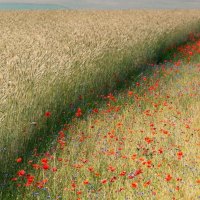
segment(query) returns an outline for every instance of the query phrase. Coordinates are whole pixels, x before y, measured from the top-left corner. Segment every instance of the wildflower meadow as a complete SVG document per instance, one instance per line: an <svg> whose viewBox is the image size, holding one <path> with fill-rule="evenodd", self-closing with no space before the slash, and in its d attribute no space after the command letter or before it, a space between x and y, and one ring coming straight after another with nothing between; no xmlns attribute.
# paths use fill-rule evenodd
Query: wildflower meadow
<svg viewBox="0 0 200 200"><path fill-rule="evenodd" d="M43 200L47 199L56 200L162 200L193 200L200 199L200 12L196 10L136 10L134 11L20 11L0 12L0 31L1 35L0 44L0 152L0 200Z"/></svg>

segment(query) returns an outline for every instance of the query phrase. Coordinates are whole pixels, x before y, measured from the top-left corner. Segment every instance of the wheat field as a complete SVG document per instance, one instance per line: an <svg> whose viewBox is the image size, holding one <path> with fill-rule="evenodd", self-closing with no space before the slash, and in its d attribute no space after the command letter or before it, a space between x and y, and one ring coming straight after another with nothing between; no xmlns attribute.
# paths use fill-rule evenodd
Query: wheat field
<svg viewBox="0 0 200 200"><path fill-rule="evenodd" d="M174 44L183 42L190 32L196 32L200 30L200 11L196 10L134 10L130 11L24 11L0 12L0 128L0 160L5 162L1 165L2 178L7 173L10 168L10 162L17 157L23 154L28 157L37 142L39 148L49 143L44 139L58 130L64 120L70 120L70 114L75 113L80 96L86 100L93 97L102 92L107 91L107 88L114 89L116 85L115 78L119 79L123 79L132 74L139 68L145 64L158 59L161 51ZM51 118L44 118L46 112L50 112ZM70 111L68 106L73 104L74 106ZM68 115L61 116L63 112ZM59 121L62 116L62 123Z"/></svg>

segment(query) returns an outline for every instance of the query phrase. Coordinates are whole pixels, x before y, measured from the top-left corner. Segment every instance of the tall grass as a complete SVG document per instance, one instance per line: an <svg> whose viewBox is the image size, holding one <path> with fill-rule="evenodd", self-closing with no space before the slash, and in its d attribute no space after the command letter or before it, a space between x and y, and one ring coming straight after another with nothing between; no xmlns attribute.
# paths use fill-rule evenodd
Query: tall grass
<svg viewBox="0 0 200 200"><path fill-rule="evenodd" d="M114 80L114 76L121 79L134 72L136 68L157 58L160 52L167 47L175 43L183 41L190 32L194 32L200 29L199 23L200 17L199 11L157 11L136 10L134 11L50 11L46 12L40 11L0 12L0 17L0 85L0 148L1 152L0 156L0 160L4 161L1 165L1 172L6 173L5 169L9 169L11 160L19 155L27 153L32 149L35 143L41 144L44 148L53 132L59 129L59 120L63 121L76 111L76 107L69 109L69 104L77 102L81 94L85 99L103 91L109 86L109 88L114 88L116 84ZM43 116L46 111L51 111L51 117L47 119ZM42 143L38 139L45 138ZM64 111L67 115L61 116Z"/></svg>

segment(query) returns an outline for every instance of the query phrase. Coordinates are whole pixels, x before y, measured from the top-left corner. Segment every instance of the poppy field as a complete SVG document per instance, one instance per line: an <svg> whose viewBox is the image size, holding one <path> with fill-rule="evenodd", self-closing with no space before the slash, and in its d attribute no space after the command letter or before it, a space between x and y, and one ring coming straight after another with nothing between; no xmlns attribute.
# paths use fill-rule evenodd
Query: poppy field
<svg viewBox="0 0 200 200"><path fill-rule="evenodd" d="M15 199L24 200L28 199L99 200L132 200L136 199L191 200L200 199L200 33L200 11L117 11L120 16L114 11L87 12L83 11L51 11L45 12L39 11L27 12L14 12L16 22L9 12L0 13L3 20L0 31L5 40L0 41L0 49L1 55L0 68L1 93L0 113L1 127L0 131L1 143L1 183L0 198L7 200ZM41 18L46 25L38 24ZM6 35L9 29L12 37ZM57 23L59 18L64 21ZM51 30L52 23L55 28ZM40 31L36 32L36 26Z"/></svg>

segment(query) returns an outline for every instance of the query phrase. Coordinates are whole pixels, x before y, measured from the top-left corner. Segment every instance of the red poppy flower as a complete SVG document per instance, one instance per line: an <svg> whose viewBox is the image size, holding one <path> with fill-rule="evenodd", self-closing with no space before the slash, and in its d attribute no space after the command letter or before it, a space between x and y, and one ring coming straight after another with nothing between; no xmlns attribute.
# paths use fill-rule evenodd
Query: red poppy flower
<svg viewBox="0 0 200 200"><path fill-rule="evenodd" d="M193 52L190 51L189 54L191 57L193 54Z"/></svg>
<svg viewBox="0 0 200 200"><path fill-rule="evenodd" d="M41 161L42 164L46 164L48 161L48 159L46 158L42 158Z"/></svg>
<svg viewBox="0 0 200 200"><path fill-rule="evenodd" d="M126 175L126 171L122 171L119 175L121 176L125 176Z"/></svg>
<svg viewBox="0 0 200 200"><path fill-rule="evenodd" d="M137 154L133 154L131 158L133 160L135 160L137 156Z"/></svg>
<svg viewBox="0 0 200 200"><path fill-rule="evenodd" d="M187 124L184 126L189 129L191 127Z"/></svg>
<svg viewBox="0 0 200 200"><path fill-rule="evenodd" d="M76 186L75 182L72 182L71 185L72 189L75 189L76 187Z"/></svg>
<svg viewBox="0 0 200 200"><path fill-rule="evenodd" d="M24 176L26 172L24 171L26 170L19 170L17 173L18 176Z"/></svg>
<svg viewBox="0 0 200 200"><path fill-rule="evenodd" d="M81 191L77 191L77 195L81 195L83 193Z"/></svg>
<svg viewBox="0 0 200 200"><path fill-rule="evenodd" d="M141 171L143 170L139 169L135 171L134 176L137 176L143 172Z"/></svg>
<svg viewBox="0 0 200 200"><path fill-rule="evenodd" d="M140 86L140 83L138 82L136 82L136 86Z"/></svg>
<svg viewBox="0 0 200 200"><path fill-rule="evenodd" d="M115 182L117 180L117 176L116 178L115 176L111 178L110 181L111 182Z"/></svg>
<svg viewBox="0 0 200 200"><path fill-rule="evenodd" d="M56 166L55 168L54 166L52 169L53 172L56 172L57 170Z"/></svg>
<svg viewBox="0 0 200 200"><path fill-rule="evenodd" d="M143 77L143 81L146 81L148 79L145 77Z"/></svg>
<svg viewBox="0 0 200 200"><path fill-rule="evenodd" d="M182 158L183 154L183 152L179 151L177 154L179 160Z"/></svg>
<svg viewBox="0 0 200 200"><path fill-rule="evenodd" d="M94 168L92 167L88 167L88 170L91 172L95 171L94 170Z"/></svg>
<svg viewBox="0 0 200 200"><path fill-rule="evenodd" d="M161 148L157 151L161 154L163 153L163 149Z"/></svg>
<svg viewBox="0 0 200 200"><path fill-rule="evenodd" d="M102 185L103 184L106 184L108 182L106 181L108 180L105 179L101 180Z"/></svg>
<svg viewBox="0 0 200 200"><path fill-rule="evenodd" d="M154 140L148 137L145 137L145 141L149 144Z"/></svg>
<svg viewBox="0 0 200 200"><path fill-rule="evenodd" d="M131 184L132 188L137 188L138 184L135 182L134 182Z"/></svg>
<svg viewBox="0 0 200 200"><path fill-rule="evenodd" d="M27 177L27 181L25 185L26 187L30 186L33 182L35 177L31 175L28 175Z"/></svg>
<svg viewBox="0 0 200 200"><path fill-rule="evenodd" d="M76 117L78 117L82 116L82 110L79 108L78 107L76 114L75 112Z"/></svg>
<svg viewBox="0 0 200 200"><path fill-rule="evenodd" d="M151 184L151 181L150 180L144 183L144 187L146 187Z"/></svg>
<svg viewBox="0 0 200 200"><path fill-rule="evenodd" d="M165 179L167 182L171 180L172 178L172 177L169 173L165 178Z"/></svg>
<svg viewBox="0 0 200 200"><path fill-rule="evenodd" d="M12 180L10 181L17 181L17 178L15 177L10 179Z"/></svg>
<svg viewBox="0 0 200 200"><path fill-rule="evenodd" d="M61 158L56 159L60 162L62 162L64 160Z"/></svg>
<svg viewBox="0 0 200 200"><path fill-rule="evenodd" d="M22 162L22 158L20 157L21 158L17 158L16 161L18 163Z"/></svg>
<svg viewBox="0 0 200 200"><path fill-rule="evenodd" d="M49 169L49 165L47 164L43 164L43 166L42 166L44 170L48 170Z"/></svg>
<svg viewBox="0 0 200 200"><path fill-rule="evenodd" d="M45 117L50 117L51 116L51 112L47 111L46 113L45 111Z"/></svg>
<svg viewBox="0 0 200 200"><path fill-rule="evenodd" d="M90 181L86 180L83 182L85 185L89 184L89 182Z"/></svg>
<svg viewBox="0 0 200 200"><path fill-rule="evenodd" d="M40 167L40 165L36 164L32 164L32 167L35 169L39 169Z"/></svg>
<svg viewBox="0 0 200 200"><path fill-rule="evenodd" d="M44 184L48 182L48 179L43 179L45 180L42 180L43 185Z"/></svg>
<svg viewBox="0 0 200 200"><path fill-rule="evenodd" d="M96 108L91 111L94 113L98 113L99 112L97 108Z"/></svg>
<svg viewBox="0 0 200 200"><path fill-rule="evenodd" d="M179 186L175 186L177 187L175 188L177 191L181 189L180 188Z"/></svg>
<svg viewBox="0 0 200 200"><path fill-rule="evenodd" d="M133 91L128 91L128 96L131 97L133 95Z"/></svg>
<svg viewBox="0 0 200 200"><path fill-rule="evenodd" d="M110 166L109 165L108 170L112 172L115 171L116 168L112 166Z"/></svg>
<svg viewBox="0 0 200 200"><path fill-rule="evenodd" d="M108 99L114 102L116 102L116 100L114 96L110 93L107 97Z"/></svg>

